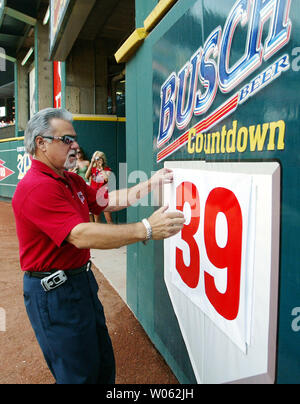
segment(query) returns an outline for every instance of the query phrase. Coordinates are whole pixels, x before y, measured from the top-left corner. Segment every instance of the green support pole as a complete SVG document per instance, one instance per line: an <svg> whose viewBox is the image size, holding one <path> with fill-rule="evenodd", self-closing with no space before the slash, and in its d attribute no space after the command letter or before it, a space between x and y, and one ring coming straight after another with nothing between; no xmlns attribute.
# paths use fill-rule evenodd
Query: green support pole
<svg viewBox="0 0 300 404"><path fill-rule="evenodd" d="M35 25L35 29L34 34L35 32L35 37L34 48L35 46L34 53L34 57L35 75L35 112L38 112L39 110L39 72L38 53L39 52L38 45L38 27L39 26Z"/></svg>
<svg viewBox="0 0 300 404"><path fill-rule="evenodd" d="M17 62L14 62L14 90L15 108L15 137L18 137L18 101L19 103L18 94L18 73Z"/></svg>

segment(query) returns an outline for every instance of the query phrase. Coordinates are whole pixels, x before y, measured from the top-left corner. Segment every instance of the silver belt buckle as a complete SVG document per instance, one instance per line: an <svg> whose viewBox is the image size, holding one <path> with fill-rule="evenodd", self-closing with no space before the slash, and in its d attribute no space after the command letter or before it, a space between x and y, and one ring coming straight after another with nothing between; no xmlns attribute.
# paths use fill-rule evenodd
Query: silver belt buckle
<svg viewBox="0 0 300 404"><path fill-rule="evenodd" d="M67 277L64 271L60 270L56 272L47 277L46 277L41 280L41 284L44 290L47 292L56 288L60 286L67 281Z"/></svg>

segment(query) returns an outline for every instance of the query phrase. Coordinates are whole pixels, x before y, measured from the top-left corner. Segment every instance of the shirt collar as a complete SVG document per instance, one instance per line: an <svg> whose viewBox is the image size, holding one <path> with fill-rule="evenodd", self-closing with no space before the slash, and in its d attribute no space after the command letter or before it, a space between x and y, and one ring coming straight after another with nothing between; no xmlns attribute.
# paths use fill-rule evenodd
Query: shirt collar
<svg viewBox="0 0 300 404"><path fill-rule="evenodd" d="M40 172L48 175L54 178L55 179L64 180L65 182L65 178L64 178L59 175L52 169L44 163L36 159L33 159L32 162L31 168L32 168Z"/></svg>

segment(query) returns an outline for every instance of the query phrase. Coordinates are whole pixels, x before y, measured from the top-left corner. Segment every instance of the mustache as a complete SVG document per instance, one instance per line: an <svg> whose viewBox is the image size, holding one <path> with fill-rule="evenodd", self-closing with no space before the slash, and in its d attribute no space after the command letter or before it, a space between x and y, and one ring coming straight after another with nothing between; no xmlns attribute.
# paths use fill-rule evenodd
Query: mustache
<svg viewBox="0 0 300 404"><path fill-rule="evenodd" d="M74 150L70 150L67 155L67 159L71 157L76 157L76 151Z"/></svg>
<svg viewBox="0 0 300 404"><path fill-rule="evenodd" d="M72 157L76 157L76 153L75 150L70 150L68 153L64 164L64 168L68 170L76 167L76 160L75 158L73 162L70 161L71 156Z"/></svg>

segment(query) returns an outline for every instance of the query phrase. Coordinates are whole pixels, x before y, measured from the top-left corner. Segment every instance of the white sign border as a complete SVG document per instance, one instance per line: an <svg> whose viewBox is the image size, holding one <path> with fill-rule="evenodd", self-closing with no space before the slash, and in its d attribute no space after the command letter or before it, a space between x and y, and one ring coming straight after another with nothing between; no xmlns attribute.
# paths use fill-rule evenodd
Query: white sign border
<svg viewBox="0 0 300 404"><path fill-rule="evenodd" d="M249 348L247 355L236 351L237 347L228 339L224 344L220 343L224 338L224 334L208 319L203 314L199 315L192 314L193 325L187 330L183 329L180 319L180 302L185 298L182 293L174 288L165 275L166 284L182 333L198 383L270 383L275 383L278 303L279 262L280 218L280 165L276 162L257 162L249 163L245 162L233 163L207 163L203 161L176 161L164 163L166 168L176 168L203 169L211 171L250 173L254 175L258 184L269 189L269 200L262 202L271 209L263 211L260 205L262 201L258 194L257 204L259 213L257 219L258 231L262 232L262 238L257 238L255 262L259 261L263 257L257 256L257 245L262 246L269 242L269 249L271 253L265 259L271 270L265 274L264 285L255 284L255 288L268 288L269 296L264 298L264 304L265 316L268 317L264 323L258 325L254 307L253 312L255 325L261 344L257 352L253 355L253 346ZM271 232L270 241L263 238L264 230L259 223L262 219L268 222L268 228ZM198 343L202 341L197 357L191 353L191 344ZM213 337L221 345L213 350L204 340L211 341ZM194 328L198 328L198 335L192 335ZM254 306L257 298L254 297ZM257 329L262 327L262 331ZM230 365L231 360L234 365Z"/></svg>

